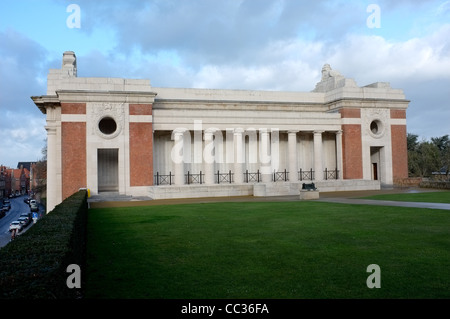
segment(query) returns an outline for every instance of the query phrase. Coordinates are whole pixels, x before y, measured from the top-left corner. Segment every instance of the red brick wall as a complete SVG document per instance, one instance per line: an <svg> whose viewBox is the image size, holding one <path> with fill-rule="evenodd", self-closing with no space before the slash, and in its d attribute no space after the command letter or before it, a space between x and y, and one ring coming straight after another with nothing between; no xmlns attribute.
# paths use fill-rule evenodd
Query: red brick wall
<svg viewBox="0 0 450 319"><path fill-rule="evenodd" d="M343 165L343 179L363 179L362 147L361 132L361 124L343 124L342 127L343 134L342 135L342 143ZM341 118L360 118L361 114L360 109L347 108L340 109Z"/></svg>
<svg viewBox="0 0 450 319"><path fill-rule="evenodd" d="M340 110L341 118L360 118L361 116L360 109L347 108L343 108L341 109Z"/></svg>
<svg viewBox="0 0 450 319"><path fill-rule="evenodd" d="M130 151L130 186L146 186L153 185L153 156L152 123L134 123L129 123L130 135L130 141L129 145Z"/></svg>
<svg viewBox="0 0 450 319"><path fill-rule="evenodd" d="M343 179L363 179L362 147L361 134L361 125L357 124L343 124L342 127L343 135L342 133L343 163Z"/></svg>
<svg viewBox="0 0 450 319"><path fill-rule="evenodd" d="M130 104L129 107L129 114L132 115L152 115L152 104Z"/></svg>
<svg viewBox="0 0 450 319"><path fill-rule="evenodd" d="M407 132L406 125L391 125L391 132L392 154L393 180L394 179L408 178L408 169L407 146ZM392 118L392 112L391 115Z"/></svg>
<svg viewBox="0 0 450 319"><path fill-rule="evenodd" d="M397 110L393 109L391 110L390 111L390 118L395 119L406 119L406 110Z"/></svg>
<svg viewBox="0 0 450 319"><path fill-rule="evenodd" d="M82 187L86 187L87 182L86 179L86 122L61 122L61 135L62 141L61 145L62 149L62 198L63 200L77 191Z"/></svg>
<svg viewBox="0 0 450 319"><path fill-rule="evenodd" d="M86 103L61 103L61 114L86 114Z"/></svg>

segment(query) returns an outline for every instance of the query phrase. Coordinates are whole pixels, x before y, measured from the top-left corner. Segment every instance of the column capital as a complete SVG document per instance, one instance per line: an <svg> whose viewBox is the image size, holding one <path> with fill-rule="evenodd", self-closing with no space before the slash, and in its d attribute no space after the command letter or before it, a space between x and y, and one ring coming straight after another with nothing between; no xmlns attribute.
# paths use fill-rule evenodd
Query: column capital
<svg viewBox="0 0 450 319"><path fill-rule="evenodd" d="M288 130L288 132L287 130L288 134L296 134L300 131L296 130Z"/></svg>
<svg viewBox="0 0 450 319"><path fill-rule="evenodd" d="M218 131L220 130L217 130L219 129L209 128L204 131L204 140L212 140L214 134Z"/></svg>
<svg viewBox="0 0 450 319"><path fill-rule="evenodd" d="M45 130L47 131L47 135L56 135L56 126L45 126Z"/></svg>
<svg viewBox="0 0 450 319"><path fill-rule="evenodd" d="M244 131L244 129L242 128L235 128L234 130L234 134L242 134Z"/></svg>
<svg viewBox="0 0 450 319"><path fill-rule="evenodd" d="M174 134L181 135L179 134L184 134L187 130L186 128L177 128L173 130L172 133Z"/></svg>
<svg viewBox="0 0 450 319"><path fill-rule="evenodd" d="M204 129L204 133L209 133L213 134L217 132L220 132L221 130L217 128L211 127L213 128L207 128L205 131Z"/></svg>
<svg viewBox="0 0 450 319"><path fill-rule="evenodd" d="M344 130L337 130L336 133L336 135L342 135L343 131Z"/></svg>
<svg viewBox="0 0 450 319"><path fill-rule="evenodd" d="M315 135L319 135L320 133L320 136L323 132L324 134L324 130L314 130L313 133Z"/></svg>

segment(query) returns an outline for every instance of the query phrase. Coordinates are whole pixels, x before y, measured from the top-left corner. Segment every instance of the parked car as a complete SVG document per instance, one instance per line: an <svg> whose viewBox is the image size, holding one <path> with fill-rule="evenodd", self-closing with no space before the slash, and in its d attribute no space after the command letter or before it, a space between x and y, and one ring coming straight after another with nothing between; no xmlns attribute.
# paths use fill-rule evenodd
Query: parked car
<svg viewBox="0 0 450 319"><path fill-rule="evenodd" d="M26 213L21 213L20 217L26 217L31 219L32 217L32 213L30 212Z"/></svg>
<svg viewBox="0 0 450 319"><path fill-rule="evenodd" d="M25 220L25 226L28 226L31 222L31 213L22 213L24 214L20 214L18 221Z"/></svg>
<svg viewBox="0 0 450 319"><path fill-rule="evenodd" d="M3 204L2 209L3 210L9 211L11 209L11 205L9 204Z"/></svg>
<svg viewBox="0 0 450 319"><path fill-rule="evenodd" d="M24 199L24 203L25 203L29 204L30 200L31 199L27 197L25 198Z"/></svg>
<svg viewBox="0 0 450 319"><path fill-rule="evenodd" d="M19 231L21 231L23 228L23 226L21 222L17 221L14 221L10 224L9 231L13 231L11 230L15 229Z"/></svg>
<svg viewBox="0 0 450 319"><path fill-rule="evenodd" d="M30 204L30 208L31 212L35 212L39 211L39 208L37 204Z"/></svg>
<svg viewBox="0 0 450 319"><path fill-rule="evenodd" d="M0 218L1 218L5 217L6 213L2 208L0 211Z"/></svg>
<svg viewBox="0 0 450 319"><path fill-rule="evenodd" d="M30 199L29 203L27 203L31 206L33 204L37 204L37 201L34 199Z"/></svg>
<svg viewBox="0 0 450 319"><path fill-rule="evenodd" d="M24 226L22 227L27 227L29 225L30 221L31 220L27 217L19 217L18 221Z"/></svg>

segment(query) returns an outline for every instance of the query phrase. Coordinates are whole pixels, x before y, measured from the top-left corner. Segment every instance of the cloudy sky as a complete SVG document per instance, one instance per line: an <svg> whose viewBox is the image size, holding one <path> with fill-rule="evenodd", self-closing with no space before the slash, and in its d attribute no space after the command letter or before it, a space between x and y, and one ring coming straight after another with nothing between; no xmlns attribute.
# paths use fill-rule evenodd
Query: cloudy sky
<svg viewBox="0 0 450 319"><path fill-rule="evenodd" d="M45 144L45 116L37 108L29 97L45 94L48 69L61 67L62 52L70 50L77 54L78 76L95 77L117 77L150 79L152 86L295 91L311 91L319 80L323 64L328 63L345 76L354 79L360 87L375 82L390 82L392 87L403 89L407 99L411 100L407 115L408 131L424 139L450 134L450 1L434 0L303 1L299 0L143 0L126 1L87 0L0 0L0 164L16 167L18 161L35 161L42 157L41 150Z"/></svg>

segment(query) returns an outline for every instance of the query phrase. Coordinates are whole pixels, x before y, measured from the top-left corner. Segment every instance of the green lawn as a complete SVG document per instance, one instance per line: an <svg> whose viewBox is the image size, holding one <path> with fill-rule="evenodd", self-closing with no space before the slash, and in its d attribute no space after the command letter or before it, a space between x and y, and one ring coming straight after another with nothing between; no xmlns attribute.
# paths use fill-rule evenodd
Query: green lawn
<svg viewBox="0 0 450 319"><path fill-rule="evenodd" d="M86 298L92 298L334 298L450 298L450 215L449 211L394 207L336 204L320 202L299 202L276 202L212 203L119 208L90 209L88 219L87 279ZM366 270L371 263L381 267L381 288L369 289L365 283L369 274Z"/></svg>
<svg viewBox="0 0 450 319"><path fill-rule="evenodd" d="M438 192L431 192L413 193L393 194L377 195L363 198L367 199L387 200L396 201L422 202L439 203L450 203L450 191L442 191Z"/></svg>

